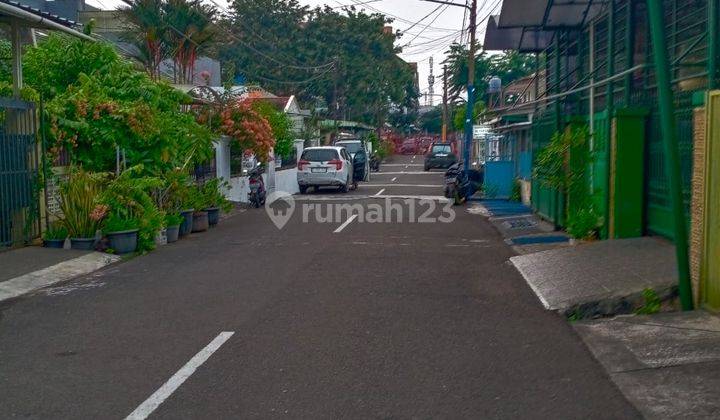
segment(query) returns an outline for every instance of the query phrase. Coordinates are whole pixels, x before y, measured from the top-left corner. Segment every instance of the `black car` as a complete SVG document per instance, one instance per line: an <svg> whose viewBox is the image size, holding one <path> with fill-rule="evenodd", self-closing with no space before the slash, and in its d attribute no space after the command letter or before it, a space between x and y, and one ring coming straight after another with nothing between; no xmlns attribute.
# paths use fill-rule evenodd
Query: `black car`
<svg viewBox="0 0 720 420"><path fill-rule="evenodd" d="M424 166L424 170L428 171L432 168L439 168L446 169L448 168L457 162L457 158L452 151L452 146L448 143L433 143L431 146L429 151L425 158Z"/></svg>

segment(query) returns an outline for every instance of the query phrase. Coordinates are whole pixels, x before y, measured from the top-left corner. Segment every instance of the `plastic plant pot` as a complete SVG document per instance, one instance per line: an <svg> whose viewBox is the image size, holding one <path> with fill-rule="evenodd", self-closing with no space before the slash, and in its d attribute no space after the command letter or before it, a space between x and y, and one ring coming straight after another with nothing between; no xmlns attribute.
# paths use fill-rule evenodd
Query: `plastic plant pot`
<svg viewBox="0 0 720 420"><path fill-rule="evenodd" d="M220 213L220 209L217 207L212 207L214 208L210 208L203 210L208 213L208 218L209 226L212 227L216 226L219 222Z"/></svg>
<svg viewBox="0 0 720 420"><path fill-rule="evenodd" d="M60 249L64 248L65 239L44 239L43 242L43 246L47 248L51 248Z"/></svg>
<svg viewBox="0 0 720 420"><path fill-rule="evenodd" d="M179 237L180 225L176 225L178 226L167 226L166 231L167 243L172 243L177 241Z"/></svg>
<svg viewBox="0 0 720 420"><path fill-rule="evenodd" d="M78 250L94 250L95 246L96 240L95 238L71 238L71 249Z"/></svg>
<svg viewBox="0 0 720 420"><path fill-rule="evenodd" d="M188 235L192 231L193 219L193 209L189 209L187 210L183 210L180 214L184 219L180 226L179 231L179 236L182 237Z"/></svg>
<svg viewBox="0 0 720 420"><path fill-rule="evenodd" d="M198 212L194 212L192 216L192 232L194 233L207 231L209 229L208 212L204 211L200 211Z"/></svg>
<svg viewBox="0 0 720 420"><path fill-rule="evenodd" d="M138 233L138 229L124 231L107 233L107 237L109 241L110 247L116 254L125 254L137 251Z"/></svg>

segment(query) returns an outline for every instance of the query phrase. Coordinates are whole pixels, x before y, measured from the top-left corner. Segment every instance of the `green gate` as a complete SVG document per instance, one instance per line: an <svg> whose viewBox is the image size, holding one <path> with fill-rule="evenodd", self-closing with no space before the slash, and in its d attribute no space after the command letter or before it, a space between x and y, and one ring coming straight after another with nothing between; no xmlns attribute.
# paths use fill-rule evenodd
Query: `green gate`
<svg viewBox="0 0 720 420"><path fill-rule="evenodd" d="M14 246L25 244L40 235L40 223L37 187L39 178L36 121L36 109L33 103L0 97L0 118L2 122L0 129L0 250Z"/></svg>
<svg viewBox="0 0 720 420"><path fill-rule="evenodd" d="M647 134L646 159L646 227L649 233L661 235L673 239L673 221L668 181L666 176L662 137L660 130L660 116L657 108L653 106L646 129ZM689 207L691 198L693 135L693 119L692 92L675 93L676 103L675 111L679 144L682 179L682 189L686 212ZM690 218L688 214L687 218L688 222Z"/></svg>

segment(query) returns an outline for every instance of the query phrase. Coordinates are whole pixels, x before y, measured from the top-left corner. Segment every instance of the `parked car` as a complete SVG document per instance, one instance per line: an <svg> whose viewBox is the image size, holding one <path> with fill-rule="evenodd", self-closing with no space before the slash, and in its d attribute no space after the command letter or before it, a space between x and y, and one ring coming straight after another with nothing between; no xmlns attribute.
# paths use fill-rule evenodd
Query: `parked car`
<svg viewBox="0 0 720 420"><path fill-rule="evenodd" d="M301 194L305 194L310 187L314 187L316 191L321 187L326 186L331 186L338 187L343 192L347 192L350 187L354 185L353 176L353 159L344 147L334 146L323 146L319 147L311 147L304 150L297 165L297 180Z"/></svg>
<svg viewBox="0 0 720 420"><path fill-rule="evenodd" d="M344 147L353 159L354 180L369 182L370 164L368 157L368 152L363 141L358 139L346 139L335 142L335 146L340 147Z"/></svg>
<svg viewBox="0 0 720 420"><path fill-rule="evenodd" d="M452 147L450 143L433 143L431 146L429 151L425 157L424 170L428 171L432 168L438 168L447 169L457 162L457 158L453 152Z"/></svg>

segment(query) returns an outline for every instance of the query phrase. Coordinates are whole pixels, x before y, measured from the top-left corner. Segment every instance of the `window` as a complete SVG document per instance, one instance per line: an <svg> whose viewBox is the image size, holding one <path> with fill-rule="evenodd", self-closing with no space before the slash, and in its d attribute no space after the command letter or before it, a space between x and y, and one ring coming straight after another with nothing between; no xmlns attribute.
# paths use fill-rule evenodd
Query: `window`
<svg viewBox="0 0 720 420"><path fill-rule="evenodd" d="M308 149L304 151L303 150L302 159L312 162L325 162L333 160L338 158L338 154L336 150L332 149Z"/></svg>
<svg viewBox="0 0 720 420"><path fill-rule="evenodd" d="M438 145L433 145L432 148L432 153L436 154L439 153L447 153L447 154L451 153L451 148L449 144L440 144Z"/></svg>

